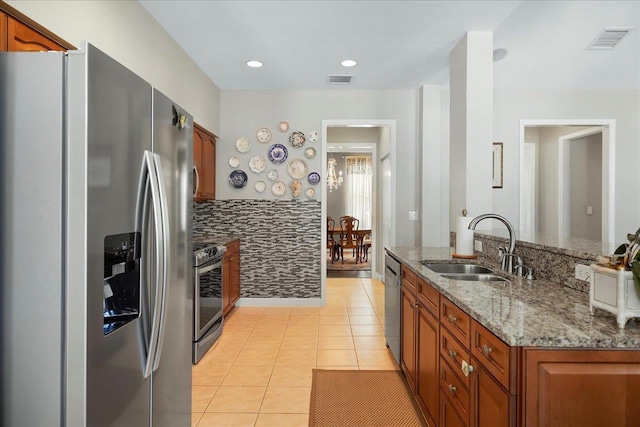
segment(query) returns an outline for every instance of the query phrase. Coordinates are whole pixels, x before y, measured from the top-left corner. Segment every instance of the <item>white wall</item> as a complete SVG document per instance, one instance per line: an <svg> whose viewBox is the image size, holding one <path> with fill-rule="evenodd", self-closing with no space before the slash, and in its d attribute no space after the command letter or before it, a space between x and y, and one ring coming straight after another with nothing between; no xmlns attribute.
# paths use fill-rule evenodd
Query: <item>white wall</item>
<svg viewBox="0 0 640 427"><path fill-rule="evenodd" d="M615 176L615 230L617 243L626 241L626 234L637 230L640 216L640 169L637 165L640 158L640 90L597 91L505 91L499 90L494 92L494 140L504 142L504 189L493 189L494 212L504 215L518 228L519 217L519 137L521 119L616 119Z"/></svg>
<svg viewBox="0 0 640 427"><path fill-rule="evenodd" d="M322 120L361 120L365 119L396 120L397 162L396 180L397 184L395 190L397 199L396 214L396 246L416 246L417 222L408 220L408 211L418 210L417 195L419 184L417 180L418 163L417 148L417 91L375 91L331 90L327 91L221 91L221 133L217 145L217 181L216 196L221 199L238 198L274 198L269 191L259 195L252 191L247 191L247 187L254 187L252 182L242 190L233 189L228 184L228 177L231 170L227 162L230 156L236 155L241 158L241 163L245 165L250 157L256 154L265 155L269 146L275 142L284 144L290 149L289 158L303 157L304 148L311 145L317 149L316 159L306 161L312 171L321 171L321 150L325 149L319 142L314 144L307 143L300 149L292 148L288 141L289 132L297 130L307 133L313 130L321 132ZM239 154L234 147L235 140L241 136L246 136L253 142L252 151L246 154ZM264 126L270 128L274 136L270 144L259 144L255 138L255 131ZM277 124L282 120L290 122L291 128L287 135L276 131ZM286 183L290 181L285 164L276 167ZM316 199L321 200L321 191L325 191L325 186L319 184L316 188Z"/></svg>
<svg viewBox="0 0 640 427"><path fill-rule="evenodd" d="M217 135L220 131L220 93L219 89L137 1L17 1L11 0L7 3L56 34L79 48L83 39L88 41L142 77L194 116L195 121Z"/></svg>
<svg viewBox="0 0 640 427"><path fill-rule="evenodd" d="M602 232L602 133L572 140L569 144L570 148L570 236L593 240L601 240ZM592 214L586 213L589 205L592 209Z"/></svg>

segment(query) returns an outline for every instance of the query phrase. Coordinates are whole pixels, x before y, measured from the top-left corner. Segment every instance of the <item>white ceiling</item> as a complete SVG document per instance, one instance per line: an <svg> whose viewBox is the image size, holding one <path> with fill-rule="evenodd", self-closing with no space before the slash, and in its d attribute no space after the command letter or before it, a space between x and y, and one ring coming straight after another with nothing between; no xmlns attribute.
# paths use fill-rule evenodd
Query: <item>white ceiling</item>
<svg viewBox="0 0 640 427"><path fill-rule="evenodd" d="M448 53L468 30L494 31L494 47L507 49L507 58L495 63L495 84L497 88L522 89L640 89L640 1L354 1L197 1L141 0L139 1L222 90L274 90L373 89L382 90L415 89L423 84L448 84ZM612 51L586 51L586 47L605 26L636 28ZM348 86L327 85L328 74L354 74L353 83ZM264 62L264 68L249 69L244 63L251 58ZM358 60L357 67L345 68L338 63L347 58Z"/></svg>

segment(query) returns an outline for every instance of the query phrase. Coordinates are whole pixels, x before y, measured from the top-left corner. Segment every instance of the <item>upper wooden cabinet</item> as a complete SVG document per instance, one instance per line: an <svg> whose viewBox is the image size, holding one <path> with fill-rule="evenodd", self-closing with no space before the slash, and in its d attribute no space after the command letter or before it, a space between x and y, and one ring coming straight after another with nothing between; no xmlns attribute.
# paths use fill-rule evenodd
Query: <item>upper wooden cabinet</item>
<svg viewBox="0 0 640 427"><path fill-rule="evenodd" d="M216 153L216 138L214 134L208 131L194 122L193 148L194 162L194 198L199 201L215 199L215 175Z"/></svg>
<svg viewBox="0 0 640 427"><path fill-rule="evenodd" d="M7 24L7 51L65 51L66 49L57 43L19 21L11 17L8 17Z"/></svg>
<svg viewBox="0 0 640 427"><path fill-rule="evenodd" d="M34 21L30 19L5 3L0 0L0 51L62 51L74 49L72 45L54 34Z"/></svg>

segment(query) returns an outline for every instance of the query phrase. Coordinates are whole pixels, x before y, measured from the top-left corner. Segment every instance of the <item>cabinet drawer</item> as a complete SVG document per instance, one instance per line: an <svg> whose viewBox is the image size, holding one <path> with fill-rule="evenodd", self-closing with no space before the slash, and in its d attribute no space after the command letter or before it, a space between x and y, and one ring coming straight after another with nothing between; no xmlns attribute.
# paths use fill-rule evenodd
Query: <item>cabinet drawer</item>
<svg viewBox="0 0 640 427"><path fill-rule="evenodd" d="M402 267L402 284L407 288L414 294L416 294L416 275L406 267Z"/></svg>
<svg viewBox="0 0 640 427"><path fill-rule="evenodd" d="M453 406L450 402L445 396L440 399L440 427L467 427L469 423L465 423L461 418L455 411Z"/></svg>
<svg viewBox="0 0 640 427"><path fill-rule="evenodd" d="M508 390L510 389L510 370L511 354L510 347L492 333L475 321L472 321L472 339L471 352L476 359Z"/></svg>
<svg viewBox="0 0 640 427"><path fill-rule="evenodd" d="M469 390L465 387L463 383L453 371L449 364L444 361L440 362L440 378L441 398L447 398L455 409L458 414L466 424L468 424L470 413L470 395Z"/></svg>
<svg viewBox="0 0 640 427"><path fill-rule="evenodd" d="M445 297L441 296L440 301L440 318L441 324L459 340L465 347L468 351L470 344L470 317Z"/></svg>
<svg viewBox="0 0 640 427"><path fill-rule="evenodd" d="M462 371L462 361L469 363L470 359L470 355L467 350L458 343L446 329L441 327L440 330L440 352L442 359L446 360L452 367L454 372L467 388L469 387L469 377L465 377Z"/></svg>
<svg viewBox="0 0 640 427"><path fill-rule="evenodd" d="M439 317L439 301L440 293L434 288L421 278L417 278L417 295L420 300L429 311L437 318Z"/></svg>

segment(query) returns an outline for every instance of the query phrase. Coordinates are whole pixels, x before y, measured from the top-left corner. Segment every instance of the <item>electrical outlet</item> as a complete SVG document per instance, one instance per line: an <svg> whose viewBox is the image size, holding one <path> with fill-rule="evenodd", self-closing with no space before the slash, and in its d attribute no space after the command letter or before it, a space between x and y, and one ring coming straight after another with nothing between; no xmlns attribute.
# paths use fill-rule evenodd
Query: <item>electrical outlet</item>
<svg viewBox="0 0 640 427"><path fill-rule="evenodd" d="M412 221L417 221L418 219L418 215L417 211L409 211L409 220Z"/></svg>
<svg viewBox="0 0 640 427"><path fill-rule="evenodd" d="M482 252L482 241L478 240L474 240L474 249L477 251Z"/></svg>
<svg viewBox="0 0 640 427"><path fill-rule="evenodd" d="M575 267L575 278L579 280L585 281L589 281L591 276L591 270L589 266L581 264L576 264Z"/></svg>

